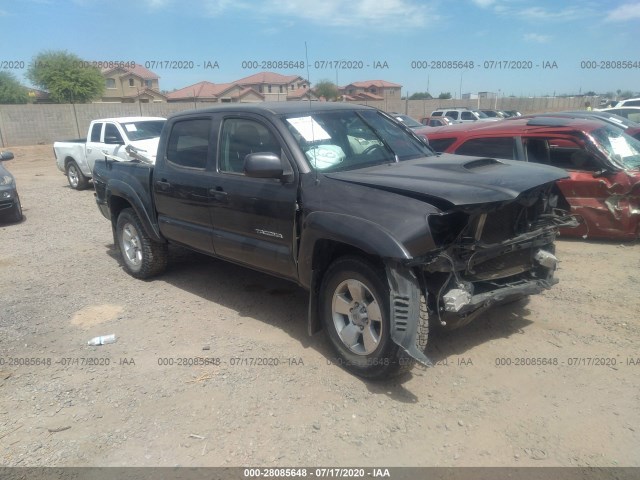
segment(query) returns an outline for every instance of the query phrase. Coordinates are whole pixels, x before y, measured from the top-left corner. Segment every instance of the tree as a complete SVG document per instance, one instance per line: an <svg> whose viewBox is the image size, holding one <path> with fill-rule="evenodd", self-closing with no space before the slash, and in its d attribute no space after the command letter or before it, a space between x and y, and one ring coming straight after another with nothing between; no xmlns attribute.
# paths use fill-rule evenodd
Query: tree
<svg viewBox="0 0 640 480"><path fill-rule="evenodd" d="M335 84L328 80L324 79L319 81L315 86L313 90L317 97L323 97L328 100L334 100L338 98L340 94L338 88Z"/></svg>
<svg viewBox="0 0 640 480"><path fill-rule="evenodd" d="M433 98L431 94L427 92L416 92L409 97L409 100L416 100L431 99Z"/></svg>
<svg viewBox="0 0 640 480"><path fill-rule="evenodd" d="M75 55L64 51L45 51L34 57L26 73L27 78L35 85L49 92L51 100L58 103L85 103L98 98L102 95L105 87L105 81L99 69L84 61Z"/></svg>
<svg viewBox="0 0 640 480"><path fill-rule="evenodd" d="M619 96L623 98L621 99L626 99L634 97L634 93L632 91L628 90L627 90L619 93Z"/></svg>
<svg viewBox="0 0 640 480"><path fill-rule="evenodd" d="M451 93L449 92L443 92L437 97L440 99L451 99L452 97Z"/></svg>
<svg viewBox="0 0 640 480"><path fill-rule="evenodd" d="M10 72L4 71L0 71L0 104L24 104L28 102L28 96L27 89L20 84L14 75Z"/></svg>

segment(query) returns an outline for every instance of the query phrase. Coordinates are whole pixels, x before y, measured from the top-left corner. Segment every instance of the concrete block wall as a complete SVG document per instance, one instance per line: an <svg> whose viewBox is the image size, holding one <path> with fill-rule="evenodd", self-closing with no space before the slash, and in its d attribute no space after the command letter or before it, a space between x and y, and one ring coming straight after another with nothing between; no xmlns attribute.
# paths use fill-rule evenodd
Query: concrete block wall
<svg viewBox="0 0 640 480"><path fill-rule="evenodd" d="M0 105L0 147L6 147L23 145L50 144L56 141L86 137L89 124L93 119L128 116L154 116L167 117L176 112L197 108L208 108L214 104L185 102L187 103L130 103L104 103L65 105L38 104L34 105ZM593 106L598 105L599 97L547 98L506 98L497 99L497 108L507 110L518 110L524 114L550 111L573 110L583 110L585 102L589 101ZM390 112L405 113L418 120L440 107L461 107L478 108L478 100L441 100L437 99L425 100L411 100L388 99L374 102L353 102L369 105ZM493 108L496 103L494 99L480 99L480 108Z"/></svg>

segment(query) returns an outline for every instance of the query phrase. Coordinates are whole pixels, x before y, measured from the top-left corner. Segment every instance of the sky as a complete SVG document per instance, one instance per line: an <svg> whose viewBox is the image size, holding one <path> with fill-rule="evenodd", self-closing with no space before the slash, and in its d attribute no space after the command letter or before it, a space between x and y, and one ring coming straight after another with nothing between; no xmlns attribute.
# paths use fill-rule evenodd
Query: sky
<svg viewBox="0 0 640 480"><path fill-rule="evenodd" d="M381 79L402 85L402 95L428 91L435 96L446 91L459 98L460 93L495 92L503 96L546 96L592 92L640 91L640 50L637 45L640 28L640 1L472 0L103 0L0 0L0 69L10 69L25 85L24 68L37 54L47 50L66 50L88 61L134 61L148 67L160 76L160 89L171 91L202 81L226 83L263 71L302 76L313 84L326 79L343 86L356 81ZM288 62L285 68L263 68L263 62Z"/></svg>

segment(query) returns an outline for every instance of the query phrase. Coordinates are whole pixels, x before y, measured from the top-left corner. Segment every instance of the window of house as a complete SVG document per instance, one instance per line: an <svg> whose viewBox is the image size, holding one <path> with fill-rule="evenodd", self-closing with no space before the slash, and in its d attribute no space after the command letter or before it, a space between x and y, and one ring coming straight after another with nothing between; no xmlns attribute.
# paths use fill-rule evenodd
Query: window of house
<svg viewBox="0 0 640 480"><path fill-rule="evenodd" d="M244 160L247 155L251 153L264 152L270 152L280 156L281 152L281 147L279 142L273 134L263 125L253 120L241 119L228 119L224 121L220 145L219 163L218 167L221 172L244 174Z"/></svg>
<svg viewBox="0 0 640 480"><path fill-rule="evenodd" d="M429 144L431 148L437 152L443 152L456 141L456 137L451 137L453 138L449 138L433 139L429 138Z"/></svg>
<svg viewBox="0 0 640 480"><path fill-rule="evenodd" d="M511 137L497 137L493 138L483 138L471 139L465 142L455 150L456 154L482 157L506 159L515 159L515 140Z"/></svg>
<svg viewBox="0 0 640 480"><path fill-rule="evenodd" d="M151 88L153 83L152 84L152 80L145 80L145 82L144 83L147 88Z"/></svg>
<svg viewBox="0 0 640 480"><path fill-rule="evenodd" d="M111 89L115 89L116 87L116 83L115 79L111 78L107 78L105 82L106 84L106 88Z"/></svg>
<svg viewBox="0 0 640 480"><path fill-rule="evenodd" d="M270 85L268 85L268 93L272 93L272 86Z"/></svg>
<svg viewBox="0 0 640 480"><path fill-rule="evenodd" d="M211 119L192 119L176 122L173 126L168 140L166 157L169 162L183 167L203 169L206 167L209 147L209 137L211 129Z"/></svg>
<svg viewBox="0 0 640 480"><path fill-rule="evenodd" d="M134 87L135 86L134 81L133 77L132 79L131 77L129 80L129 85L130 87Z"/></svg>
<svg viewBox="0 0 640 480"><path fill-rule="evenodd" d="M90 137L90 141L93 142L100 142L100 137L103 123L95 123L92 128Z"/></svg>
<svg viewBox="0 0 640 480"><path fill-rule="evenodd" d="M281 84L279 87L279 93L283 93L283 87Z"/></svg>

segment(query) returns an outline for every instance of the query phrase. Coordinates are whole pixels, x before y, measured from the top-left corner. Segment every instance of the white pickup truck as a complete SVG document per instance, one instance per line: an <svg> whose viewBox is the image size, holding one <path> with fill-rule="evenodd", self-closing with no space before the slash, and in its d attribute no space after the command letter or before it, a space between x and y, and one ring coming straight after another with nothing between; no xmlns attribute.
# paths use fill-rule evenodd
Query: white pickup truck
<svg viewBox="0 0 640 480"><path fill-rule="evenodd" d="M86 187L92 175L93 168L96 160L103 159L107 156L120 158L124 161L129 161L132 157L124 150L128 145L133 146L154 162L158 145L159 137L166 119L161 117L123 117L93 120L89 127L87 138L67 141L55 142L53 146L57 166L67 177L70 186L75 189L80 190Z"/></svg>

